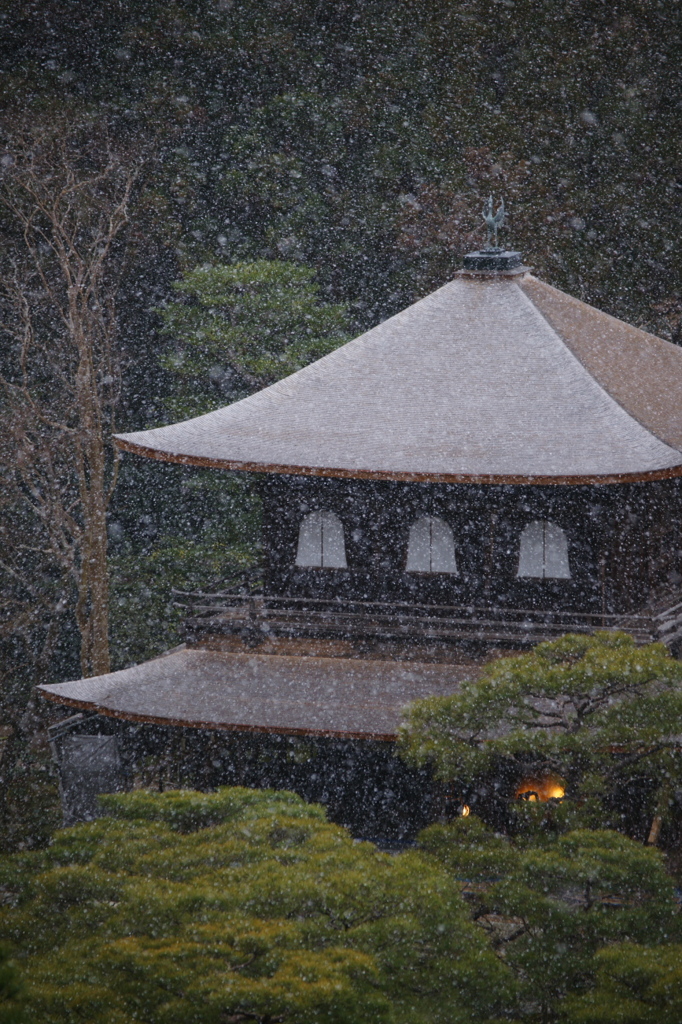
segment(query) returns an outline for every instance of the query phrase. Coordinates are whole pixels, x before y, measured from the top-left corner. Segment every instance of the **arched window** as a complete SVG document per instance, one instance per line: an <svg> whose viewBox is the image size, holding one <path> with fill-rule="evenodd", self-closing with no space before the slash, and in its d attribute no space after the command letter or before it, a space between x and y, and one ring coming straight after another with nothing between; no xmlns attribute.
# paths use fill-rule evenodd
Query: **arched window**
<svg viewBox="0 0 682 1024"><path fill-rule="evenodd" d="M307 514L300 525L296 562L296 566L331 568L347 568L343 527L342 523L332 511L318 510Z"/></svg>
<svg viewBox="0 0 682 1024"><path fill-rule="evenodd" d="M406 572L446 573L457 574L457 570L453 532L449 525L441 519L425 515L410 526L406 568Z"/></svg>
<svg viewBox="0 0 682 1024"><path fill-rule="evenodd" d="M564 531L554 523L547 521L535 521L528 524L521 533L518 571L516 576L523 577L567 579L571 577L569 564L567 540Z"/></svg>

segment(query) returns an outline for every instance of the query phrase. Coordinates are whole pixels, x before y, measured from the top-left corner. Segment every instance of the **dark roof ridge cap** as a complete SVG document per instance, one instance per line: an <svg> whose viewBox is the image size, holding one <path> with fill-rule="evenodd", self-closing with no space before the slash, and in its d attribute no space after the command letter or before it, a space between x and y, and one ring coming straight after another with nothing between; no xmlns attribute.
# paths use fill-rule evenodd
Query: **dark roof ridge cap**
<svg viewBox="0 0 682 1024"><path fill-rule="evenodd" d="M476 270L467 268L463 268L455 272L455 278L459 278L484 280L506 279L526 276L530 274L533 268L528 265L520 265L512 269L504 270Z"/></svg>

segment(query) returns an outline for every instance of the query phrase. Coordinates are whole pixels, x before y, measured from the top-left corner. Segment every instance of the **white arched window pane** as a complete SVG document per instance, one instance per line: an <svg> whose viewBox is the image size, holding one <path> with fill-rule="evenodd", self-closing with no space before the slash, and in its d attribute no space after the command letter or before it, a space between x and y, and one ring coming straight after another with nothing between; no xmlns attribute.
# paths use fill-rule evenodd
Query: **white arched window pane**
<svg viewBox="0 0 682 1024"><path fill-rule="evenodd" d="M300 524L296 562L296 566L309 567L346 568L345 544L342 524L335 514L329 511L317 510L308 514Z"/></svg>
<svg viewBox="0 0 682 1024"><path fill-rule="evenodd" d="M430 544L431 534L429 517L423 517L410 526L406 571L411 572L430 572Z"/></svg>
<svg viewBox="0 0 682 1024"><path fill-rule="evenodd" d="M520 542L519 564L517 575L521 577L544 577L544 522L535 521L527 525L522 532Z"/></svg>
<svg viewBox="0 0 682 1024"><path fill-rule="evenodd" d="M567 539L563 530L553 522L535 521L526 526L521 534L518 571L516 576L523 577L546 578L571 578L569 563Z"/></svg>
<svg viewBox="0 0 682 1024"><path fill-rule="evenodd" d="M439 518L431 518L431 571L452 574L457 574L453 532L449 525Z"/></svg>
<svg viewBox="0 0 682 1024"><path fill-rule="evenodd" d="M319 510L307 515L300 524L297 554L296 559L296 565L308 567L322 567L322 514Z"/></svg>
<svg viewBox="0 0 682 1024"><path fill-rule="evenodd" d="M435 517L426 516L419 519L410 527L406 571L411 572L423 572L457 574L453 532L448 524Z"/></svg>
<svg viewBox="0 0 682 1024"><path fill-rule="evenodd" d="M545 577L554 578L571 578L569 563L567 539L564 531L558 526L551 522L545 522L545 550L544 561Z"/></svg>
<svg viewBox="0 0 682 1024"><path fill-rule="evenodd" d="M322 518L322 566L329 568L347 568L344 536L342 523L334 513L323 510L321 514Z"/></svg>

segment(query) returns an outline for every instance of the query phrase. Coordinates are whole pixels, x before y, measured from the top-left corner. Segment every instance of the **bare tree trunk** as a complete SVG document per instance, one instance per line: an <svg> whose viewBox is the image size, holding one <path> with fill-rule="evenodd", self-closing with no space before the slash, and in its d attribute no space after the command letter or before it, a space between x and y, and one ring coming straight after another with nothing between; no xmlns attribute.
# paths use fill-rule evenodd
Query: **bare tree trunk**
<svg viewBox="0 0 682 1024"><path fill-rule="evenodd" d="M663 776L663 781L658 790L655 809L646 845L657 846L664 821L669 813L674 787L673 780L676 776L673 762L675 756L672 752L667 759L668 763Z"/></svg>
<svg viewBox="0 0 682 1024"><path fill-rule="evenodd" d="M657 813L653 818L649 834L647 841L647 845L657 846L663 820L663 814Z"/></svg>
<svg viewBox="0 0 682 1024"><path fill-rule="evenodd" d="M114 413L120 391L120 359L117 344L116 296L126 249L121 240L129 219L129 205L141 160L128 161L112 147L106 134L81 145L49 127L22 138L5 141L12 160L0 183L0 200L17 228L17 244L6 262L12 273L0 274L0 299L4 299L1 327L21 352L15 367L4 365L0 383L8 403L17 461L10 469L17 504L24 506L35 525L36 535L29 544L19 540L16 551L31 550L33 556L47 558L75 591L74 613L81 639L81 668L84 676L109 672L109 610L106 515L117 475L117 454L109 439L115 430ZM0 571L21 573L21 557L0 562Z"/></svg>
<svg viewBox="0 0 682 1024"><path fill-rule="evenodd" d="M106 517L108 498L113 488L107 478L107 455L103 433L102 410L98 398L96 376L89 339L82 326L85 319L78 307L80 294L73 295L74 315L70 317L72 331L79 348L79 364L76 376L76 403L80 411L83 434L77 463L78 483L84 528L81 540L80 563L76 617L82 639L81 654L81 665L84 676L107 673L110 667L108 632L109 618L109 604ZM117 456L114 450L113 459L117 465Z"/></svg>
<svg viewBox="0 0 682 1024"><path fill-rule="evenodd" d="M89 523L83 534L81 545L81 566L78 584L78 597L76 605L76 617L82 640L81 649L81 668L84 676L108 673L110 667L108 630L109 626L109 588L107 556L106 508L103 491L96 488L104 466L104 452L93 452L91 465L94 484L87 488L84 505L84 515ZM100 466L94 462L99 457Z"/></svg>

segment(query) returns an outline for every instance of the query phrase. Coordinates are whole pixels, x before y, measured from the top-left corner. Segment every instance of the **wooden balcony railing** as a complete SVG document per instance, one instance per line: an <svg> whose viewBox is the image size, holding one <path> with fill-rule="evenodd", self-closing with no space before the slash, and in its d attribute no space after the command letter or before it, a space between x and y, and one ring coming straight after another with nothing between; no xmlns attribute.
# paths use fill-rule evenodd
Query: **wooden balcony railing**
<svg viewBox="0 0 682 1024"><path fill-rule="evenodd" d="M282 597L228 593L175 593L175 601L185 612L186 640L196 642L210 635L250 635L254 637L322 637L351 640L378 640L453 643L472 641L494 644L528 645L555 638L566 632L592 632L596 630L625 630L641 643L662 640L672 647L682 642L682 601L673 601L633 614L606 614L498 607L456 606Z"/></svg>

